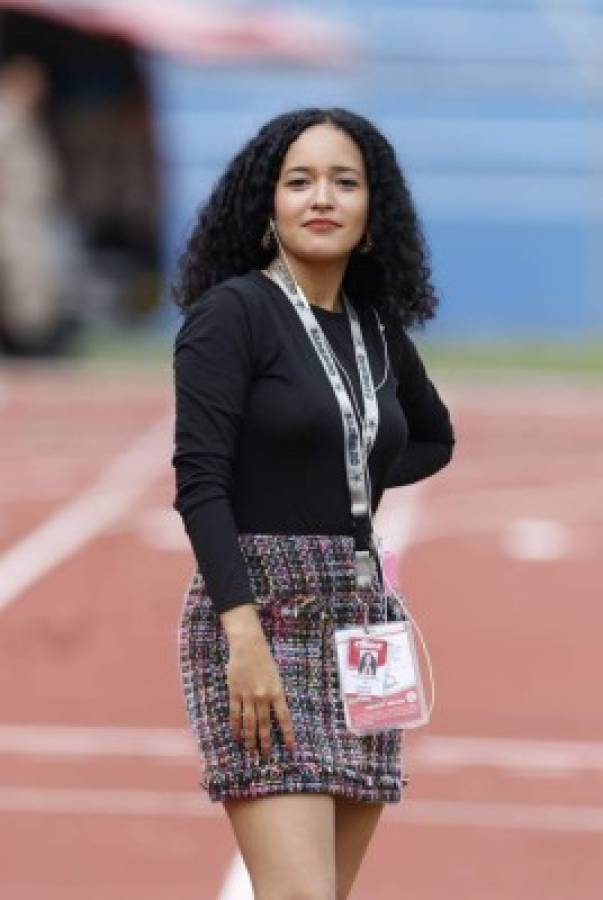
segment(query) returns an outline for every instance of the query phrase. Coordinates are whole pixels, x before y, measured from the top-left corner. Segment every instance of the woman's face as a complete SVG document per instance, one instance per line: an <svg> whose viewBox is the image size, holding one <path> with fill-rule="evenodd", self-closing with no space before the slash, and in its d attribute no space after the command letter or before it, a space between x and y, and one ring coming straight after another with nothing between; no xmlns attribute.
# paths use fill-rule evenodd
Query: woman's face
<svg viewBox="0 0 603 900"><path fill-rule="evenodd" d="M355 246L360 243L366 230L369 202L369 195L364 161L360 149L344 131L330 124L320 124L308 128L291 144L283 161L275 192L275 224L286 254L308 263L347 260Z"/></svg>

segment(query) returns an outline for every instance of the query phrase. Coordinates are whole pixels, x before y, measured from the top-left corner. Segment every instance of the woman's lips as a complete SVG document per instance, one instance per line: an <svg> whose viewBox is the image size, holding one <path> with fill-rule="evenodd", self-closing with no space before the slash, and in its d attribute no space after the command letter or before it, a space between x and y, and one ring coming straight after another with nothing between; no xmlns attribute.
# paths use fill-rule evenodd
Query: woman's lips
<svg viewBox="0 0 603 900"><path fill-rule="evenodd" d="M319 233L325 233L336 229L340 227L338 224L330 220L316 219L308 222L303 226L310 230Z"/></svg>

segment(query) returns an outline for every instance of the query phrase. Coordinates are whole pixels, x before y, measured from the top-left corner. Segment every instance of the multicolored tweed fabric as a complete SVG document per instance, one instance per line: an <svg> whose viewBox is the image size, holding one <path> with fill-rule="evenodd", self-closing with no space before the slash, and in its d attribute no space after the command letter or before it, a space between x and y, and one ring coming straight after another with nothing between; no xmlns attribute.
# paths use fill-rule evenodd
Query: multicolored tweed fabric
<svg viewBox="0 0 603 900"><path fill-rule="evenodd" d="M373 735L357 736L347 730L340 695L333 632L336 628L363 622L367 603L370 623L404 618L397 600L383 592L375 572L370 589L357 590L355 580L353 537L342 535L273 535L241 534L238 539L248 567L258 615L280 672L296 738L296 750L292 752L285 746L275 713L271 710L271 753L269 759L233 738L230 725L227 678L228 640L200 574L194 576L185 597L179 632L180 666L186 708L199 749L202 775L200 784L213 802L233 798L254 798L281 793L326 793L365 802L398 802L408 781L402 772L402 731L392 730Z"/></svg>

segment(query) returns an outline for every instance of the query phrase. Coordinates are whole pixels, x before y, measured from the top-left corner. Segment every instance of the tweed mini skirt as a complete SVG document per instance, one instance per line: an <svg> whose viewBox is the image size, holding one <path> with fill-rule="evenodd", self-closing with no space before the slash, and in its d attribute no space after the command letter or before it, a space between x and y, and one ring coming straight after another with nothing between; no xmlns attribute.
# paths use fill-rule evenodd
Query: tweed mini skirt
<svg viewBox="0 0 603 900"><path fill-rule="evenodd" d="M403 619L404 615L396 598L385 592L375 571L370 589L356 588L353 537L344 535L239 534L239 542L247 566L259 619L279 670L295 734L295 751L287 749L275 713L271 708L271 755L262 755L257 747L250 751L231 733L227 679L228 643L221 621L207 592L202 575L195 574L185 596L179 628L180 671L187 713L198 747L201 765L201 785L212 801L258 798L274 794L325 793L365 802L398 802L407 783L402 760L403 731L389 730L373 735L355 735L346 729L334 644L334 629L363 622L367 605L370 623Z"/></svg>

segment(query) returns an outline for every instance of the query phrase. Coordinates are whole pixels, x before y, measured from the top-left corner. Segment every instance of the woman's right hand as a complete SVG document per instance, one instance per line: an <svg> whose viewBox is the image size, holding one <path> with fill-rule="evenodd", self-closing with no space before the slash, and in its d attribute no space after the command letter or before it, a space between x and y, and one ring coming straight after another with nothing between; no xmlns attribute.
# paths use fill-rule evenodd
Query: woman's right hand
<svg viewBox="0 0 603 900"><path fill-rule="evenodd" d="M246 604L223 614L221 618L226 630L229 644L229 657L227 668L231 729L236 740L244 739L246 748L251 751L256 747L258 734L260 751L268 756L270 752L270 711L273 706L286 746L293 752L295 748L295 739L293 727L278 667L264 633L257 613L251 605Z"/></svg>

